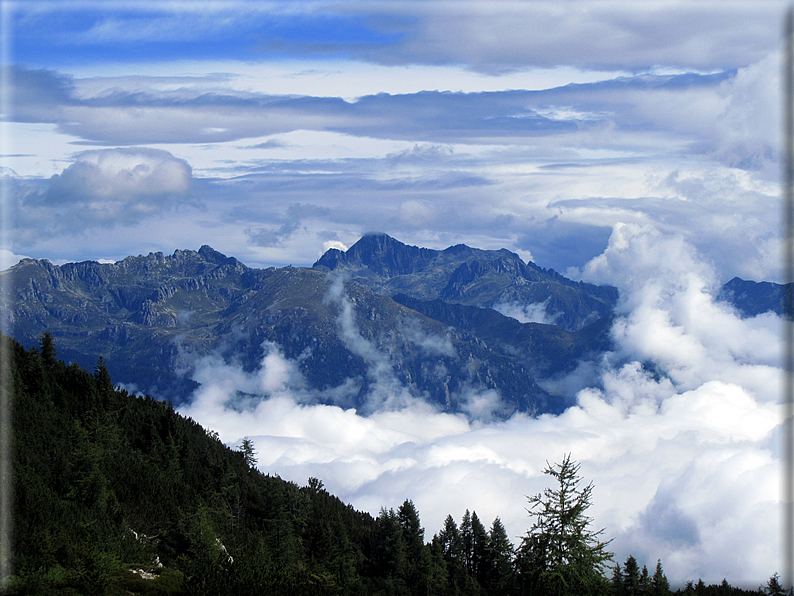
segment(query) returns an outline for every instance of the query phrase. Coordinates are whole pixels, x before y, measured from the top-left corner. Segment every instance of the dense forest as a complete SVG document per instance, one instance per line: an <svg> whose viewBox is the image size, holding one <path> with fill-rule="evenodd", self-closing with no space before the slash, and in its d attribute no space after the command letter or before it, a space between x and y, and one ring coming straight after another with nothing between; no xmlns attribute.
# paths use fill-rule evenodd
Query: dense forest
<svg viewBox="0 0 794 596"><path fill-rule="evenodd" d="M13 575L4 579L7 594L121 595L134 594L232 595L287 594L423 595L600 594L619 596L665 596L672 593L659 560L652 574L632 557L615 564L600 531L592 531L586 514L593 484L581 486L577 465L569 456L547 469L552 487L529 499L530 527L520 544L512 545L498 516L487 529L474 511L464 511L459 523L449 514L441 531L427 541L415 506L409 498L396 510L383 508L376 517L357 511L327 492L320 480L311 477L305 487L257 471L253 444L245 440L240 450L231 450L212 432L175 412L169 403L137 397L115 388L101 358L92 373L58 360L51 335L43 335L39 347L27 350L5 336L13 401ZM708 586L698 580L674 592L688 596L738 596L749 593L724 583ZM775 574L760 591L775 596L785 594Z"/></svg>

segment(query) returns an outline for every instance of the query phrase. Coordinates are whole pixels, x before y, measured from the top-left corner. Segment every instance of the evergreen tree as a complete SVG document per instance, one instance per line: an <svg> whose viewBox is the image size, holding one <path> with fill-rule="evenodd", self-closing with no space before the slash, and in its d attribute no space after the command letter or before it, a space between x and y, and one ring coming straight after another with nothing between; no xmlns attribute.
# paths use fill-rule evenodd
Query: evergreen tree
<svg viewBox="0 0 794 596"><path fill-rule="evenodd" d="M418 512L414 504L411 500L406 499L398 510L398 516L402 530L402 534L408 556L414 558L418 557L421 550L424 545L424 530L421 526Z"/></svg>
<svg viewBox="0 0 794 596"><path fill-rule="evenodd" d="M511 591L513 575L513 565L514 549L512 544L509 540L505 528L498 516L492 524L489 534L488 550L488 564L487 591L494 594L505 594Z"/></svg>
<svg viewBox="0 0 794 596"><path fill-rule="evenodd" d="M613 569L613 573L611 581L611 587L613 596L625 596L625 591L624 576L619 563L616 563Z"/></svg>
<svg viewBox="0 0 794 596"><path fill-rule="evenodd" d="M640 596L640 573L638 565L635 558L630 555L626 560L624 566L624 592L625 596Z"/></svg>
<svg viewBox="0 0 794 596"><path fill-rule="evenodd" d="M644 565L640 573L639 584L639 593L644 596L649 596L651 593L651 579L646 565Z"/></svg>
<svg viewBox="0 0 794 596"><path fill-rule="evenodd" d="M444 558L448 561L460 561L462 557L462 545L461 536L456 523L450 514L445 519L443 528L438 536Z"/></svg>
<svg viewBox="0 0 794 596"><path fill-rule="evenodd" d="M651 588L653 596L669 596L670 590L669 583L662 569L661 561L657 560L656 568L651 581ZM722 581L726 584L725 580Z"/></svg>
<svg viewBox="0 0 794 596"><path fill-rule="evenodd" d="M553 477L558 483L558 488L547 488L544 492L529 498L530 513L536 519L521 545L521 563L522 581L526 589L551 595L584 594L596 594L607 590L607 582L603 576L606 562L611 559L611 554L606 549L608 542L602 542L599 538L603 531L589 531L590 520L585 511L590 507L593 487L591 483L580 489L579 466L566 454L561 464L547 466L545 473Z"/></svg>
<svg viewBox="0 0 794 596"><path fill-rule="evenodd" d="M402 528L398 517L394 510L382 508L375 522L373 537L372 562L374 566L373 572L378 577L390 580L394 583L402 583L405 576L407 559L406 560L405 544L402 537Z"/></svg>
<svg viewBox="0 0 794 596"><path fill-rule="evenodd" d="M473 540L471 515L468 509L466 509L460 527L461 541L464 566L467 572L472 573L473 567Z"/></svg>
<svg viewBox="0 0 794 596"><path fill-rule="evenodd" d="M472 534L472 546L471 550L472 556L472 566L471 570L473 575L481 584L486 581L487 571L487 548L489 537L483 525L477 516L476 512L472 512L471 520Z"/></svg>
<svg viewBox="0 0 794 596"><path fill-rule="evenodd" d="M254 442L248 437L246 437L242 440L239 451L243 454L245 461L249 468L255 468L257 461L256 456L256 452L254 448ZM320 481L320 485L322 484Z"/></svg>
<svg viewBox="0 0 794 596"><path fill-rule="evenodd" d="M726 578L723 578L721 583L717 592L718 592L719 596L728 596L732 594L733 588L728 583Z"/></svg>
<svg viewBox="0 0 794 596"><path fill-rule="evenodd" d="M450 594L457 594L466 583L467 573L464 560L462 537L456 523L450 514L445 519L444 526L437 538L445 562Z"/></svg>
<svg viewBox="0 0 794 596"><path fill-rule="evenodd" d="M767 583L764 593L768 596L783 596L786 592L781 585L779 581L779 575L776 571L770 578Z"/></svg>
<svg viewBox="0 0 794 596"><path fill-rule="evenodd" d="M430 569L430 551L425 548L424 539L424 530L421 526L417 509L411 500L406 499L398 510L398 518L402 530L401 536L406 556L405 574L404 578L411 593L425 593L428 583L428 577Z"/></svg>
<svg viewBox="0 0 794 596"><path fill-rule="evenodd" d="M697 583L695 585L695 593L699 596L703 596L705 593L707 588L706 588L705 584L702 579L703 578L699 578Z"/></svg>
<svg viewBox="0 0 794 596"><path fill-rule="evenodd" d="M95 368L94 377L101 394L106 394L113 390L113 385L111 378L105 365L104 359L100 356Z"/></svg>
<svg viewBox="0 0 794 596"><path fill-rule="evenodd" d="M42 359L45 365L52 367L56 364L56 349L52 335L46 330L39 339L40 343L40 351Z"/></svg>

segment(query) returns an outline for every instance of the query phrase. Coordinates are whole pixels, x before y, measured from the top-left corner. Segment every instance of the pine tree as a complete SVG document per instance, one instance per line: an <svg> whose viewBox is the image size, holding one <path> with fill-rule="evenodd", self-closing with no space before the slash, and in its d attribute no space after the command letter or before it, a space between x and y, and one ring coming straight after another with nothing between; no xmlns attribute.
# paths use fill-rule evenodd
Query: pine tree
<svg viewBox="0 0 794 596"><path fill-rule="evenodd" d="M779 575L776 571L770 578L764 591L767 596L783 596L786 592L781 585L779 581Z"/></svg>
<svg viewBox="0 0 794 596"><path fill-rule="evenodd" d="M488 572L487 583L489 592L497 594L505 594L510 592L513 574L513 566L514 548L507 536L506 530L499 517L496 517L491 527L487 549L488 559Z"/></svg>
<svg viewBox="0 0 794 596"><path fill-rule="evenodd" d="M640 573L639 584L639 593L644 596L649 596L651 593L651 579L646 565L644 565Z"/></svg>
<svg viewBox="0 0 794 596"><path fill-rule="evenodd" d="M256 452L254 448L254 443L249 437L245 437L242 441L240 446L239 451L243 454L245 461L249 468L255 468L257 461L256 456ZM320 485L322 484L320 481Z"/></svg>
<svg viewBox="0 0 794 596"><path fill-rule="evenodd" d="M430 551L425 549L424 538L424 530L421 526L418 512L412 500L406 499L398 510L398 518L402 530L401 535L406 557L405 573L404 577L409 589L412 593L421 593L426 591L431 563L430 558Z"/></svg>
<svg viewBox="0 0 794 596"><path fill-rule="evenodd" d="M651 581L651 587L653 596L669 596L670 588L669 583L662 569L661 561L657 559L657 565Z"/></svg>
<svg viewBox="0 0 794 596"><path fill-rule="evenodd" d="M406 499L402 505L398 508L398 516L402 530L402 535L406 546L406 550L409 557L418 557L419 553L424 545L424 530L421 526L418 512L412 500Z"/></svg>
<svg viewBox="0 0 794 596"><path fill-rule="evenodd" d="M612 591L613 596L625 596L625 588L624 577L623 573L621 569L620 563L616 563L613 569L613 573L611 581L611 585Z"/></svg>
<svg viewBox="0 0 794 596"><path fill-rule="evenodd" d="M113 390L113 384L105 364L104 359L100 356L96 365L94 374L94 378L101 393L105 395Z"/></svg>
<svg viewBox="0 0 794 596"><path fill-rule="evenodd" d="M639 596L640 592L640 574L638 565L635 558L630 555L626 560L624 566L624 594L627 596Z"/></svg>
<svg viewBox="0 0 794 596"><path fill-rule="evenodd" d="M407 561L404 542L402 536L402 528L398 517L394 510L382 508L375 522L373 537L373 549L371 562L376 576L394 581L398 580L402 581L405 575Z"/></svg>
<svg viewBox="0 0 794 596"><path fill-rule="evenodd" d="M472 512L471 520L472 532L472 572L475 577L480 583L484 583L487 574L486 549L488 543L489 537L483 525L477 516L476 512Z"/></svg>
<svg viewBox="0 0 794 596"><path fill-rule="evenodd" d="M471 515L468 509L466 509L460 527L461 540L463 556L463 560L465 568L469 573L472 573L473 567L473 546L472 523Z"/></svg>
<svg viewBox="0 0 794 596"><path fill-rule="evenodd" d="M596 594L607 590L607 582L603 575L606 564L613 556L606 549L608 543L599 539L604 530L594 531L589 530L591 519L585 515L591 503L593 483L580 488L579 466L566 454L561 464L548 465L545 472L557 481L558 487L528 498L530 505L530 513L536 519L521 545L521 571L525 588L531 591L554 595L573 594Z"/></svg>
<svg viewBox="0 0 794 596"><path fill-rule="evenodd" d="M51 367L55 365L56 361L56 354L57 354L52 335L47 330L39 337L40 345L40 351L42 360L46 365Z"/></svg>
<svg viewBox="0 0 794 596"><path fill-rule="evenodd" d="M450 514L445 519L444 526L438 536L444 558L448 561L455 561L459 562L462 556L462 547L461 536L456 523Z"/></svg>
<svg viewBox="0 0 794 596"><path fill-rule="evenodd" d="M698 582L695 585L695 593L699 596L703 596L705 593L707 589L705 584L702 579L703 578L699 578Z"/></svg>

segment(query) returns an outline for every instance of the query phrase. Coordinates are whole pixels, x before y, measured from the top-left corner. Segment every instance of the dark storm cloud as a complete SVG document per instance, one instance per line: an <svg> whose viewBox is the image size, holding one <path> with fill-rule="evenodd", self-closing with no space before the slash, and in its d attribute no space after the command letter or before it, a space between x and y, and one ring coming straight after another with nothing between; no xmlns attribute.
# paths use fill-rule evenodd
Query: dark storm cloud
<svg viewBox="0 0 794 596"><path fill-rule="evenodd" d="M676 504L676 499L671 495L661 495L657 493L641 516L641 523L647 531L655 537L668 542L675 547L690 547L695 546L699 543L700 539L697 523L689 516L682 512Z"/></svg>

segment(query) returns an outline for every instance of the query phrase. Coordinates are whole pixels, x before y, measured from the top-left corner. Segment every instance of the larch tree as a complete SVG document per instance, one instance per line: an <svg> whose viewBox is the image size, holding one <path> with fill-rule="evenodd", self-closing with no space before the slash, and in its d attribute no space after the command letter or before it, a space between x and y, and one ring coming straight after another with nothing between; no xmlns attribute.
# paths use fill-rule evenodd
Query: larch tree
<svg viewBox="0 0 794 596"><path fill-rule="evenodd" d="M600 540L604 530L590 531L591 518L585 514L591 504L593 483L580 487L579 466L567 454L561 464L548 465L544 472L557 482L557 486L527 498L531 507L527 510L534 518L533 525L523 539L519 554L523 588L531 592L562 596L570 594L584 595L601 593L609 587L604 575L607 562L611 560L612 554L606 550L609 542Z"/></svg>

